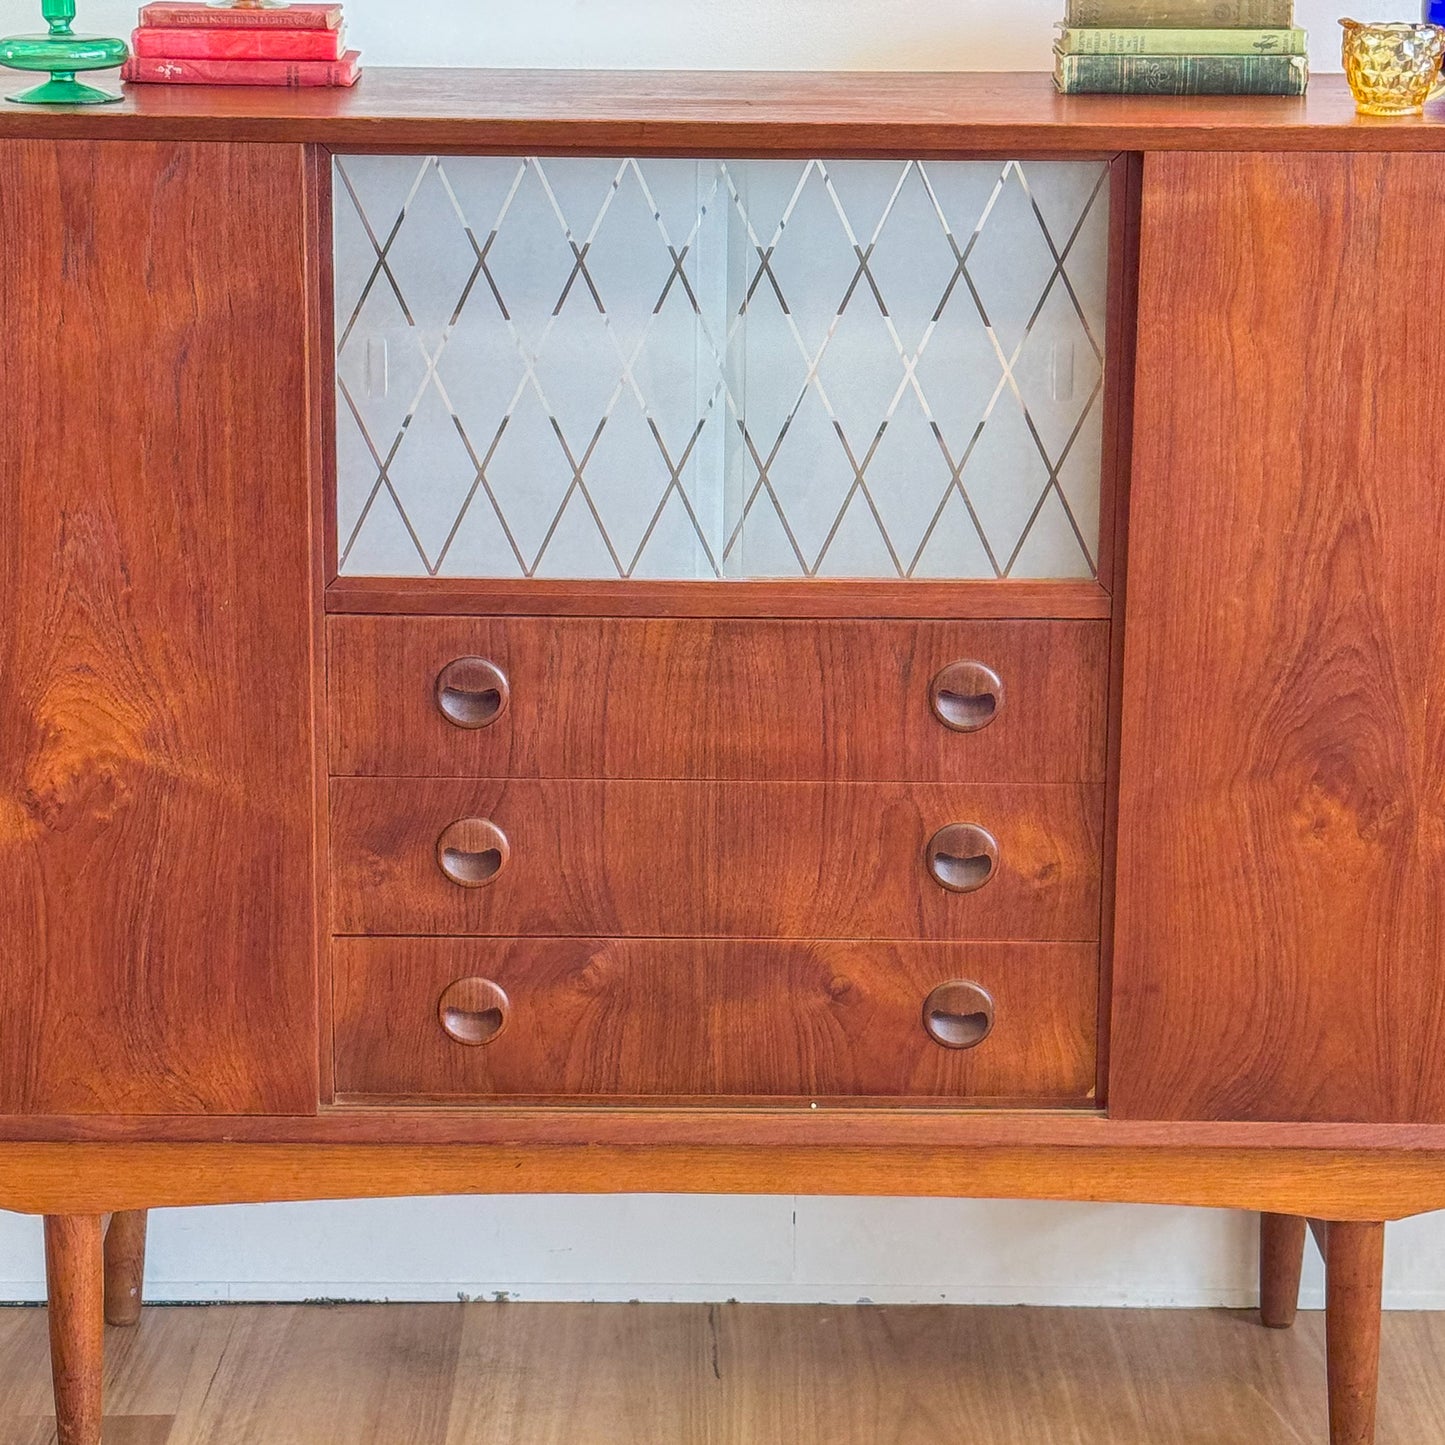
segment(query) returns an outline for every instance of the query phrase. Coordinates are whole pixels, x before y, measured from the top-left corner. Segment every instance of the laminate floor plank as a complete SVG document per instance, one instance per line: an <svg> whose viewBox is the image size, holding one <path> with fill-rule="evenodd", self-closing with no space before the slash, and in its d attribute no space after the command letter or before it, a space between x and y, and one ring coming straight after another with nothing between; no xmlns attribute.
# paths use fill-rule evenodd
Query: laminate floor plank
<svg viewBox="0 0 1445 1445"><path fill-rule="evenodd" d="M203 1396L188 1398L178 1412L169 1445L407 1445L439 1445L456 1386L456 1365L463 1320L460 1306L261 1306L230 1309L236 1320L229 1346Z"/></svg>
<svg viewBox="0 0 1445 1445"><path fill-rule="evenodd" d="M220 1364L238 1314L228 1309L147 1309L136 1327L106 1330L105 1387L106 1409L104 1445L169 1445L173 1421L188 1393L212 1378ZM51 1398L45 1311L37 1309L0 1309L0 1445L54 1445L55 1431Z"/></svg>
<svg viewBox="0 0 1445 1445"><path fill-rule="evenodd" d="M1287 1333L1262 1328L1255 1311L1209 1312L1157 1310L1138 1321L1120 1319L1121 1311L1101 1311L1098 1343L1102 1357L1093 1379L1126 1400L1114 1439L1115 1445L1150 1445L1165 1440L1181 1445L1212 1445L1235 1441L1258 1445L1318 1445L1327 1435L1322 1313L1301 1314L1298 1328ZM1091 1402L1094 1411L1108 1409L1107 1396L1100 1394Z"/></svg>
<svg viewBox="0 0 1445 1445"><path fill-rule="evenodd" d="M478 1445L484 1441L513 1445L639 1445L643 1442L704 1442L722 1391L711 1365L709 1307L685 1305L550 1306L503 1304L466 1306L457 1376L460 1387L453 1399L445 1445Z"/></svg>
<svg viewBox="0 0 1445 1445"><path fill-rule="evenodd" d="M1171 1334L1172 1313L1092 1311L876 1309L778 1313L769 1326L734 1320L738 1352L724 1351L746 1384L726 1398L731 1414L719 1438L729 1443L770 1439L846 1445L927 1445L964 1438L981 1445L1189 1445L1226 1441L1265 1445L1296 1445L1300 1435L1273 1417L1269 1402L1238 1387L1262 1371L1250 1354L1254 1339L1238 1316L1187 1314L1193 1329ZM1150 1342L1161 1331L1168 1337L1168 1350ZM1194 1409L1199 1400L1223 1402L1219 1408Z"/></svg>
<svg viewBox="0 0 1445 1445"><path fill-rule="evenodd" d="M1437 1441L1445 1438L1445 1315L1435 1311L1385 1315L1381 1367L1382 1385L1378 1428L1382 1444L1395 1440ZM1319 1337L1321 1373L1323 1369L1323 1331Z"/></svg>
<svg viewBox="0 0 1445 1445"><path fill-rule="evenodd" d="M109 1417L169 1417L178 1414L188 1398L204 1389L225 1358L239 1314L223 1307L146 1310L136 1326L105 1330L105 1401Z"/></svg>
<svg viewBox="0 0 1445 1445"><path fill-rule="evenodd" d="M107 1331L107 1445L679 1445L1124 1445L1317 1445L1326 1435L1322 1313L1303 1313L1293 1331L1266 1331L1251 1312L916 1307L674 1306L487 1303L463 1305L251 1306L146 1310L137 1329ZM1390 1313L1385 1320L1378 1445L1418 1445L1445 1439L1445 1314ZM44 1310L0 1310L0 1445L53 1445Z"/></svg>
<svg viewBox="0 0 1445 1445"><path fill-rule="evenodd" d="M0 1439L7 1445L57 1445L54 1418L24 1417L16 1415L0 1415Z"/></svg>
<svg viewBox="0 0 1445 1445"><path fill-rule="evenodd" d="M0 1309L0 1422L41 1416L51 1409L49 1380L47 1322L44 1310L31 1308ZM9 1437L0 1429L0 1441L10 1445ZM26 1438L23 1445L31 1445Z"/></svg>
<svg viewBox="0 0 1445 1445"><path fill-rule="evenodd" d="M112 1416L105 1419L102 1445L172 1445L174 1416ZM0 1440L6 1445L56 1445L57 1437L54 1417L10 1418L0 1416Z"/></svg>

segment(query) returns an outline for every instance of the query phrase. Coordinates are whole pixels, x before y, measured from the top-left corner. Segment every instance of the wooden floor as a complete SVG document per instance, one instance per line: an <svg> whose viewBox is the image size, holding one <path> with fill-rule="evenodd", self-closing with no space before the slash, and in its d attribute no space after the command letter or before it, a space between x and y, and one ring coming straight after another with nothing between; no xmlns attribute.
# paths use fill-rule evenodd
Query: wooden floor
<svg viewBox="0 0 1445 1445"><path fill-rule="evenodd" d="M1308 1313L1290 1333L1264 1331L1244 1312L933 1308L511 1304L148 1308L138 1329L108 1332L106 1445L561 1445L1131 1445L1314 1445L1325 1440L1322 1315ZM1394 1314L1386 1316L1380 1445L1420 1445L1445 1440L1445 1315ZM51 1445L44 1311L4 1308L0 1313L0 1445Z"/></svg>

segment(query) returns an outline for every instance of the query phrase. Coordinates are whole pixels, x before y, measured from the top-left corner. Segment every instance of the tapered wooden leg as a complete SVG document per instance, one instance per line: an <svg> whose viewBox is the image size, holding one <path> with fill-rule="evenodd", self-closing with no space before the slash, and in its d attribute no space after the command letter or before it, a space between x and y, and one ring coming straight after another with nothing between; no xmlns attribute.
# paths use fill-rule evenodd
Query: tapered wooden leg
<svg viewBox="0 0 1445 1445"><path fill-rule="evenodd" d="M1264 1213L1260 1217L1260 1308L1262 1323L1269 1328L1282 1329L1293 1325L1296 1318L1307 1227L1304 1217Z"/></svg>
<svg viewBox="0 0 1445 1445"><path fill-rule="evenodd" d="M59 1215L45 1218L45 1244L48 1296L48 1317L58 1445L101 1445L104 1305L103 1222L101 1216Z"/></svg>
<svg viewBox="0 0 1445 1445"><path fill-rule="evenodd" d="M1331 1445L1374 1445L1380 1349L1384 1237L1383 1223L1330 1223L1316 1230L1325 1256L1327 1357Z"/></svg>
<svg viewBox="0 0 1445 1445"><path fill-rule="evenodd" d="M105 1320L112 1326L133 1326L138 1322L142 1308L148 1217L146 1210L118 1212L112 1215L105 1234L104 1253L105 1295Z"/></svg>

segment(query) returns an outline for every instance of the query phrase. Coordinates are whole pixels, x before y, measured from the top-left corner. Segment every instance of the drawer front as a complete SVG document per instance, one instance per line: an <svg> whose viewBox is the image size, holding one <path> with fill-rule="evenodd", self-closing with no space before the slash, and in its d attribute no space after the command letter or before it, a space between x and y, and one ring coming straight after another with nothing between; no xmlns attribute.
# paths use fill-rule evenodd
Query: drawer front
<svg viewBox="0 0 1445 1445"><path fill-rule="evenodd" d="M687 1099L906 1098L912 1101L1084 1104L1093 1092L1097 949L1081 944L945 944L680 940L372 938L335 941L337 1090L343 1095L393 1099ZM930 1015L931 1026L965 1048L939 1044L925 1027L925 1001L944 1000ZM942 986L967 982L983 990L934 993Z"/></svg>
<svg viewBox="0 0 1445 1445"><path fill-rule="evenodd" d="M1108 623L1095 621L888 622L488 618L334 617L328 622L331 772L342 775L952 781L1103 781ZM506 681L478 669L445 669L467 657L491 662Z"/></svg>
<svg viewBox="0 0 1445 1445"><path fill-rule="evenodd" d="M423 934L843 938L991 938L1090 941L1098 939L1103 788L1096 785L1018 785L501 781L353 778L332 780L332 900L335 931L342 934ZM974 824L997 841L993 859L980 831L954 838L940 830Z"/></svg>

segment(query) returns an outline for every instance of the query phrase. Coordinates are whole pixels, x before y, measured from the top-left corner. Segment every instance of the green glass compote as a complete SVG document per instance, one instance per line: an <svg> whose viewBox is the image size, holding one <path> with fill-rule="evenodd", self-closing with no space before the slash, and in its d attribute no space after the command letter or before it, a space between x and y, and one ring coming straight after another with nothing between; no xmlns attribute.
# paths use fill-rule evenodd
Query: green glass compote
<svg viewBox="0 0 1445 1445"><path fill-rule="evenodd" d="M30 104L83 105L118 102L122 97L77 81L77 72L117 68L128 58L128 47L122 39L89 37L74 34L71 23L75 16L75 0L41 0L42 17L50 24L47 35L14 36L0 40L0 65L24 71L50 71L50 78L27 92L7 98L16 102Z"/></svg>

